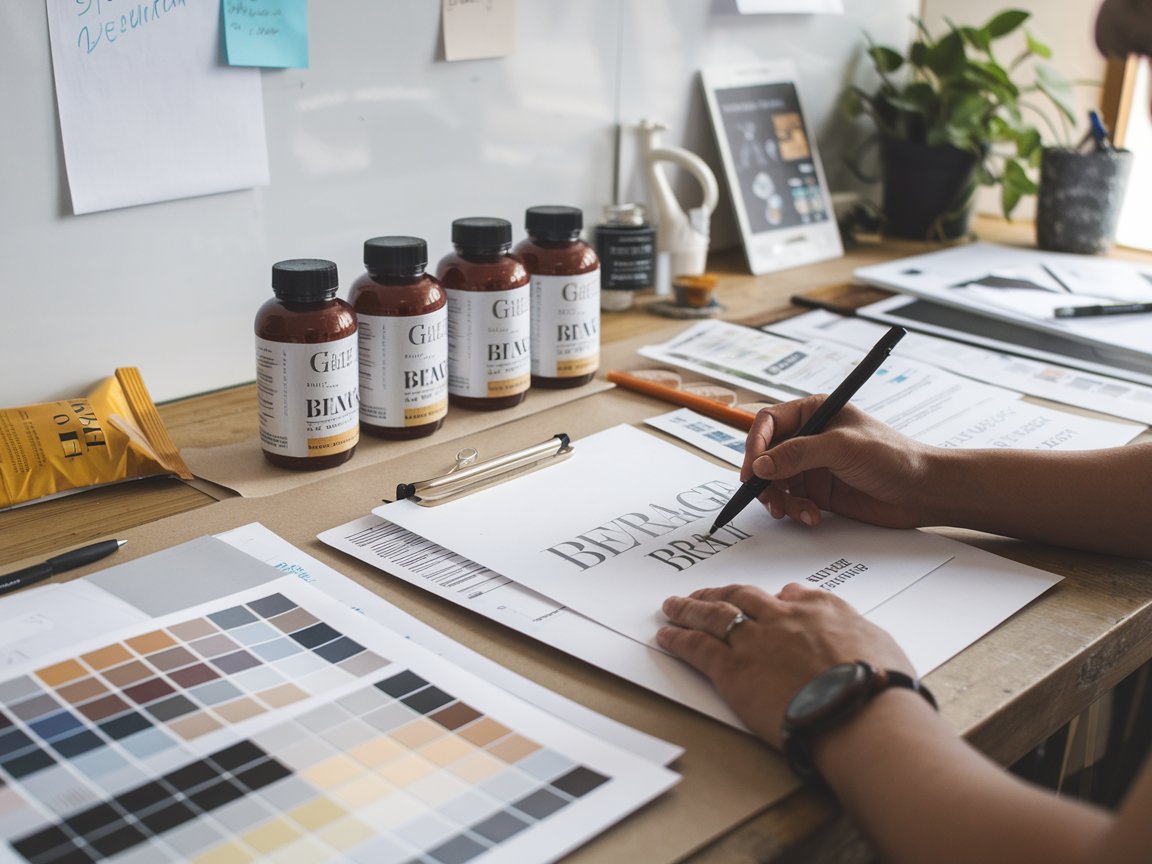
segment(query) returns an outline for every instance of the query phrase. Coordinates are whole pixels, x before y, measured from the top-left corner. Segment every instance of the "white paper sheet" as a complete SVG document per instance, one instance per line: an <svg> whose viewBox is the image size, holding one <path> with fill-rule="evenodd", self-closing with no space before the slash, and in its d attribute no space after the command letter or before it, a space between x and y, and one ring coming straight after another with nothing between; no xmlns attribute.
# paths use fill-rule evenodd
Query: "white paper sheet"
<svg viewBox="0 0 1152 864"><path fill-rule="evenodd" d="M98 636L116 628L148 621L148 616L133 606L82 578L61 584L49 584L5 596L0 603L0 676L8 668L39 658L65 644L71 644Z"/></svg>
<svg viewBox="0 0 1152 864"><path fill-rule="evenodd" d="M936 252L860 268L853 275L862 282L1060 335L1088 343L1122 348L1143 355L1152 355L1152 341L1148 337L1152 313L1063 319L1051 317L1055 307L1152 299L1152 279L1147 268L1114 259L1052 252L976 242ZM1025 280L1037 288L987 287L991 278ZM1061 290L1060 283L1070 290Z"/></svg>
<svg viewBox="0 0 1152 864"><path fill-rule="evenodd" d="M1073 414L1023 401L1017 392L967 379L905 355L898 348L851 400L854 405L906 435L934 446L972 448L999 447L1021 449L1084 450L1123 445L1140 433L1142 427ZM819 392L831 392L863 356L863 351L826 342L798 342L758 330L717 321L698 323L663 344L641 348L640 354L663 363L674 365L782 400Z"/></svg>
<svg viewBox="0 0 1152 864"><path fill-rule="evenodd" d="M403 499L373 512L514 580L637 640L655 646L654 631L661 622L660 605L669 594L686 594L704 585L752 583L773 594L791 580L833 591L862 612L868 611L946 562L953 554L947 543L921 532L887 530L829 516L818 535L796 522L773 520L761 506L748 507L713 536L705 536L716 515L739 485L737 474L633 428L621 425L580 440L569 460L431 509Z"/></svg>
<svg viewBox="0 0 1152 864"><path fill-rule="evenodd" d="M500 623L729 725L745 728L706 678L676 658L650 648L517 583L373 514L318 534L319 540L349 555Z"/></svg>
<svg viewBox="0 0 1152 864"><path fill-rule="evenodd" d="M209 0L161 0L157 2L123 4L100 0L46 0L56 92L73 212L78 214L263 185L269 182L259 70L230 67L220 64L220 4Z"/></svg>
<svg viewBox="0 0 1152 864"><path fill-rule="evenodd" d="M1019 392L1147 424L1152 422L1152 387L1052 363L1027 358L966 344L935 336L910 332L898 343L901 353L960 375L987 383L997 382ZM824 310L816 310L767 326L764 330L802 342L823 339L866 352L888 328L884 325L856 317L843 316Z"/></svg>
<svg viewBox="0 0 1152 864"><path fill-rule="evenodd" d="M420 621L289 543L259 523L251 523L215 536L225 542L284 573L295 576L404 637L417 643L461 668L469 671L550 713L574 723L600 737L658 764L669 764L683 753L683 748L637 730L570 700L482 656Z"/></svg>
<svg viewBox="0 0 1152 864"><path fill-rule="evenodd" d="M736 0L738 10L742 14L809 14L813 13L834 14L843 14L843 7L842 0Z"/></svg>
<svg viewBox="0 0 1152 864"><path fill-rule="evenodd" d="M739 468L743 462L747 433L706 417L686 407L645 419L646 424Z"/></svg>
<svg viewBox="0 0 1152 864"><path fill-rule="evenodd" d="M370 565L684 705L733 726L744 728L709 682L685 664L622 635L512 581L372 514L320 534L321 541ZM1060 581L1058 577L959 543L950 543L954 558L864 616L886 628L906 652L918 674L923 677Z"/></svg>

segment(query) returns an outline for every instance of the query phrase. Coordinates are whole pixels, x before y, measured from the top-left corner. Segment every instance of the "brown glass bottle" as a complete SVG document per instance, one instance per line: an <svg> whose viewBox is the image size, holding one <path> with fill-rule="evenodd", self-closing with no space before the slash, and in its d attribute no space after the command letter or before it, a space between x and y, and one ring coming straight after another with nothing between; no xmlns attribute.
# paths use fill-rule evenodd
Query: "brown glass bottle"
<svg viewBox="0 0 1152 864"><path fill-rule="evenodd" d="M257 363L257 388L262 450L267 461L280 467L310 470L334 467L352 457L359 438L358 403L357 321L351 305L335 297L339 283L335 263L319 259L292 259L272 265L272 286L275 296L260 307L255 320Z"/></svg>
<svg viewBox="0 0 1152 864"><path fill-rule="evenodd" d="M364 243L363 259L367 272L354 281L349 297L358 319L360 420L361 431L388 439L410 439L430 435L441 427L448 408L447 373L447 301L439 282L425 272L428 251L424 239L400 236L375 237Z"/></svg>
<svg viewBox="0 0 1152 864"><path fill-rule="evenodd" d="M530 276L532 386L553 389L578 387L591 381L599 365L600 327L600 277L599 258L592 247L580 239L584 216L579 208L560 206L536 206L526 210L525 225L529 237L518 244L513 251L523 262Z"/></svg>
<svg viewBox="0 0 1152 864"><path fill-rule="evenodd" d="M448 297L448 362L450 403L465 408L485 410L506 409L522 402L530 385L530 346L529 277L520 259L510 254L512 225L504 219L473 217L452 222L452 241L456 250L440 260L436 274Z"/></svg>

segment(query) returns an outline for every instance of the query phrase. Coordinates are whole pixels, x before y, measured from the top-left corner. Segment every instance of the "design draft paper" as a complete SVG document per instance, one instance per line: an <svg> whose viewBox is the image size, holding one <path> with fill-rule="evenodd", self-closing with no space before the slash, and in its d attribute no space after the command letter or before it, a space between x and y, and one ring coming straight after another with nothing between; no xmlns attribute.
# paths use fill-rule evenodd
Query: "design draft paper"
<svg viewBox="0 0 1152 864"><path fill-rule="evenodd" d="M220 5L208 0L171 0L126 4L103 0L46 0L57 102L73 212L79 214L266 185L269 177L259 70L227 67L219 62Z"/></svg>
<svg viewBox="0 0 1152 864"><path fill-rule="evenodd" d="M794 522L773 520L760 505L750 506L712 537L705 536L715 517L739 486L737 474L630 427L619 426L580 440L571 459L435 508L424 508L404 499L373 512L639 641L654 646L654 632L663 621L660 606L665 597L712 585L749 582L771 593L794 581L834 592L864 613L916 582L953 557L948 541L921 532L888 530L836 518L826 520L817 534Z"/></svg>

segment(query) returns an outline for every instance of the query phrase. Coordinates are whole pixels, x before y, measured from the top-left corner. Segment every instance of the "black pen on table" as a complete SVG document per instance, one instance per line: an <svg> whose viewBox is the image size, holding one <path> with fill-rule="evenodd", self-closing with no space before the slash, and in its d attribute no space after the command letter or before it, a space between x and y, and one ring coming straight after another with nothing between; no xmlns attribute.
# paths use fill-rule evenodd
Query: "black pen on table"
<svg viewBox="0 0 1152 864"><path fill-rule="evenodd" d="M0 577L0 594L8 593L44 580L56 574L101 560L119 549L126 541L113 539L99 542L68 551L49 558L46 561Z"/></svg>
<svg viewBox="0 0 1152 864"><path fill-rule="evenodd" d="M1112 304L1056 307L1053 311L1054 317L1062 318L1097 317L1101 316L1146 313L1152 312L1152 303L1146 302L1137 302L1135 303L1118 303Z"/></svg>
<svg viewBox="0 0 1152 864"><path fill-rule="evenodd" d="M892 326L844 380L823 402L796 433L794 437L808 436L820 433L838 412L879 368L906 332L902 326ZM721 511L708 533L713 534L730 521L762 493L772 481L754 477L744 482Z"/></svg>

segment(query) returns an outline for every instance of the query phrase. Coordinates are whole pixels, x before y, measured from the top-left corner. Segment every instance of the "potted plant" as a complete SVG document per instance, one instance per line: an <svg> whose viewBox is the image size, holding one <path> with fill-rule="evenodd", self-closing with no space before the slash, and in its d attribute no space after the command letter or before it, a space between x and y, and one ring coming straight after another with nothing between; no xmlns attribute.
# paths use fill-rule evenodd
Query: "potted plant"
<svg viewBox="0 0 1152 864"><path fill-rule="evenodd" d="M1031 14L1011 8L994 16L980 28L949 23L943 36L934 37L920 19L914 19L916 33L905 55L889 47L869 43L868 54L880 79L873 92L854 86L845 91L844 107L849 116L867 115L875 124L882 172L885 233L919 239L953 239L966 233L976 186L1000 184L1002 212L1008 217L1023 196L1037 191L1028 171L1040 163L1043 139L1032 119L1045 123L1055 140L1068 139L1068 123L1074 122L1070 84L1040 60L1050 59L1051 50L1024 29L1023 47L1005 64L996 55L1000 40L1020 30ZM1055 107L1063 129L1057 128L1034 101L1038 95Z"/></svg>

